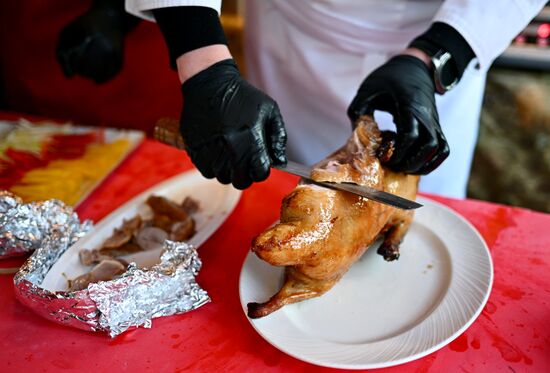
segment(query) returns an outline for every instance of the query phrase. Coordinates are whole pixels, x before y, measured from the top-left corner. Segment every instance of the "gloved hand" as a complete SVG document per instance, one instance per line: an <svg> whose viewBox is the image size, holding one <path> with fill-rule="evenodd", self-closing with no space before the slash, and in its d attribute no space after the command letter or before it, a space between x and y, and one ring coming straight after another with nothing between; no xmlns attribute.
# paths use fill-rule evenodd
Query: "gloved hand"
<svg viewBox="0 0 550 373"><path fill-rule="evenodd" d="M99 84L112 79L121 69L123 62L123 40L126 33L136 26L139 21L137 18L125 13L123 0L95 0L89 10L64 27L59 36L56 52L57 59L65 75L71 77L76 74L89 78Z"/></svg>
<svg viewBox="0 0 550 373"><path fill-rule="evenodd" d="M439 124L439 120L435 102L435 86L429 70L425 63L416 57L404 55L394 57L374 71L364 80L348 109L348 115L353 123L360 115L373 115L375 110L385 111L391 113L397 129L395 151L386 165L395 171L425 175L437 168L449 156L449 147Z"/></svg>
<svg viewBox="0 0 550 373"><path fill-rule="evenodd" d="M240 74L232 58L218 62L185 81L182 87L184 102L181 118L181 132L186 144L188 154L195 165L206 178L216 178L223 184L232 183L235 188L246 189L254 182L263 181L269 176L271 164L286 164L285 148L286 142L286 134L283 121L277 103L271 98L245 81Z"/></svg>

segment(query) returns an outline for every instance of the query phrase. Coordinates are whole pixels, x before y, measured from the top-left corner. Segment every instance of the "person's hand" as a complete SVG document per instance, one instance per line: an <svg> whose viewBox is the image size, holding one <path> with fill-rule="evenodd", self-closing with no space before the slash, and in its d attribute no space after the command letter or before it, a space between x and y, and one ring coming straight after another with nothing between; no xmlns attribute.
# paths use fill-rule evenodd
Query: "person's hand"
<svg viewBox="0 0 550 373"><path fill-rule="evenodd" d="M227 184L232 183L235 188L242 189L249 187L252 183L265 180L269 176L271 164L286 164L285 152L286 134L283 121L277 104L273 99L244 80L241 76L233 59L227 59L216 63L185 80L182 86L184 102L181 118L181 132L186 144L187 151L192 161L202 174L208 178L216 178L222 183Z"/></svg>
<svg viewBox="0 0 550 373"><path fill-rule="evenodd" d="M57 59L65 75L70 78L76 74L91 79L99 84L112 79L121 69L123 62L123 41L125 33L139 21L133 17L124 13L123 2L120 8L113 8L117 3L99 2L101 6L95 6L63 28L60 33L56 50Z"/></svg>
<svg viewBox="0 0 550 373"><path fill-rule="evenodd" d="M362 115L373 115L375 110L385 111L391 113L397 130L395 150L386 165L395 171L416 174L428 174L439 166L449 156L449 147L439 124L439 120L435 102L435 86L427 64L420 59L409 55L399 55L394 57L374 71L364 80L348 109L348 115L353 123Z"/></svg>

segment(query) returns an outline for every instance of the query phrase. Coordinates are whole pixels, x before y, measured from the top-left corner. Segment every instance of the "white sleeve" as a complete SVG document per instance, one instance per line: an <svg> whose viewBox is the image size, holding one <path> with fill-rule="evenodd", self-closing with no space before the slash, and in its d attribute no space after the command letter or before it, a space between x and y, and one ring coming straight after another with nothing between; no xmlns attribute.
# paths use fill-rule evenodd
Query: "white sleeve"
<svg viewBox="0 0 550 373"><path fill-rule="evenodd" d="M475 54L482 69L487 69L496 57L504 51L514 39L540 11L548 0L446 0L441 7L433 20L448 24L457 30L469 44Z"/></svg>
<svg viewBox="0 0 550 373"><path fill-rule="evenodd" d="M221 0L125 0L125 7L127 12L136 16L142 18L152 21L154 20L151 10L159 8L181 6L200 6L214 8L219 14L221 7Z"/></svg>

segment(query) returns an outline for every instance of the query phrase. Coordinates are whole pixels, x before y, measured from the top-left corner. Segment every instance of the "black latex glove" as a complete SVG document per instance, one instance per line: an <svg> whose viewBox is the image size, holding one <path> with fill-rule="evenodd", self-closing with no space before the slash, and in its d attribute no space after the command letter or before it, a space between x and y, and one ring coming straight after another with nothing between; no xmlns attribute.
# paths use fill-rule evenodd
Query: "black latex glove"
<svg viewBox="0 0 550 373"><path fill-rule="evenodd" d="M138 19L125 12L123 0L95 0L89 10L64 27L60 34L56 51L57 59L65 75L71 77L76 74L93 80L97 83L103 83L113 78L121 69L123 62L123 48L124 36L139 23Z"/></svg>
<svg viewBox="0 0 550 373"><path fill-rule="evenodd" d="M395 151L386 165L396 171L425 175L437 168L449 156L449 147L439 124L439 120L435 102L435 86L430 72L426 64L416 57L405 55L400 55L393 58L370 74L362 83L356 95L348 109L348 115L353 123L360 115L373 115L375 110L385 111L391 113L397 129Z"/></svg>
<svg viewBox="0 0 550 373"><path fill-rule="evenodd" d="M248 187L254 182L263 181L269 176L271 164L286 164L285 148L286 136L284 125L277 103L271 98L245 81L241 76L234 61L229 59L217 63L187 80L182 86L184 105L181 118L181 132L186 144L188 154L195 165L206 178L216 178L222 183L227 184L232 183L235 188L244 189Z"/></svg>

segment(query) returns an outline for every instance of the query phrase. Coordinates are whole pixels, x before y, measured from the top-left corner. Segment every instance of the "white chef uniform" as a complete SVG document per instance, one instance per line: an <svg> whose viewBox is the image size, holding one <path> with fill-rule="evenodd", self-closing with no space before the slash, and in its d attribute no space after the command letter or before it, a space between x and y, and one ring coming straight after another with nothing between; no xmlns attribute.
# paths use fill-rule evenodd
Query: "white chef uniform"
<svg viewBox="0 0 550 373"><path fill-rule="evenodd" d="M466 70L459 85L443 96L435 95L442 128L451 149L451 155L438 169L421 179L420 191L460 198L464 197L477 136L486 72L493 60L507 47L510 42L544 6L546 0L322 0L246 0L246 30L245 34L248 80L265 91L279 103L288 134L287 153L290 159L310 164L315 163L343 144L351 133L346 111L361 82L369 73L406 47L410 41L427 30L431 23L438 21L451 25L466 39L477 57ZM183 5L206 6L220 10L221 0L125 0L128 12L151 19L150 9ZM390 116L384 113L375 117L382 129L394 128Z"/></svg>

